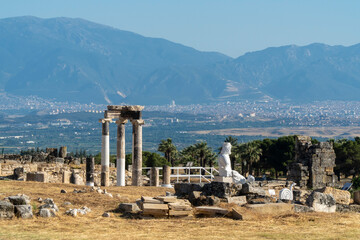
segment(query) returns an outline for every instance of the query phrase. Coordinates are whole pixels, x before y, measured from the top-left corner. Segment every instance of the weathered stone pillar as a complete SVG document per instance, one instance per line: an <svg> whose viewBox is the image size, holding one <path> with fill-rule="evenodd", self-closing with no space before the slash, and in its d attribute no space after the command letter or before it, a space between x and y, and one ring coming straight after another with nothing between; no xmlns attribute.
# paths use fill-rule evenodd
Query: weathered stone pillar
<svg viewBox="0 0 360 240"><path fill-rule="evenodd" d="M89 186L94 186L94 168L95 162L94 158L86 158L86 185Z"/></svg>
<svg viewBox="0 0 360 240"><path fill-rule="evenodd" d="M159 171L156 167L152 167L150 171L150 186L159 186Z"/></svg>
<svg viewBox="0 0 360 240"><path fill-rule="evenodd" d="M171 170L170 166L166 165L164 165L163 168L163 182L162 187L167 187L171 188L173 186L170 184L170 180Z"/></svg>
<svg viewBox="0 0 360 240"><path fill-rule="evenodd" d="M145 122L142 120L132 120L133 128L133 144L132 165L132 185L135 186L141 186L142 184L142 126Z"/></svg>
<svg viewBox="0 0 360 240"><path fill-rule="evenodd" d="M59 157L61 158L65 158L67 155L67 147L65 146L61 146L59 152Z"/></svg>
<svg viewBox="0 0 360 240"><path fill-rule="evenodd" d="M102 142L101 161L101 185L104 186L109 186L109 169L110 155L109 136L109 124L110 120L108 119L101 119L102 125Z"/></svg>
<svg viewBox="0 0 360 240"><path fill-rule="evenodd" d="M118 126L117 129L117 186L125 186L125 125L127 121L126 119L120 119L116 121L116 122Z"/></svg>

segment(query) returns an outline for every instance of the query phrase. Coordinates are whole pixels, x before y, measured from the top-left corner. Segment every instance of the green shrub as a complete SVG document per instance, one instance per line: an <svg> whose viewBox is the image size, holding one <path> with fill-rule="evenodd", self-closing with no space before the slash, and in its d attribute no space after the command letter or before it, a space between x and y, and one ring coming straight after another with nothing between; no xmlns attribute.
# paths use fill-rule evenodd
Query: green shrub
<svg viewBox="0 0 360 240"><path fill-rule="evenodd" d="M354 177L352 181L353 185L352 188L355 190L360 189L360 176L358 177Z"/></svg>

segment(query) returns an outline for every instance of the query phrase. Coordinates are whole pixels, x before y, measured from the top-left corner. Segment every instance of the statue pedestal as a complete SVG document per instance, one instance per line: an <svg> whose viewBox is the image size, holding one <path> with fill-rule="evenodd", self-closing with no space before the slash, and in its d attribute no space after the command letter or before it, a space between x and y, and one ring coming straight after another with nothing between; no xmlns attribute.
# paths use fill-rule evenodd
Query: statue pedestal
<svg viewBox="0 0 360 240"><path fill-rule="evenodd" d="M225 177L219 176L215 176L214 181L217 182L233 183L233 178L231 177Z"/></svg>

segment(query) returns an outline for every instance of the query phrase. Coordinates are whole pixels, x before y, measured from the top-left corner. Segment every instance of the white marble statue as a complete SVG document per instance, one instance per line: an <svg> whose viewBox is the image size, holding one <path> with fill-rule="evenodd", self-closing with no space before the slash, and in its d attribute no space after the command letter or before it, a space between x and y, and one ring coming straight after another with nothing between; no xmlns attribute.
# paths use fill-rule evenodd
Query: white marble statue
<svg viewBox="0 0 360 240"><path fill-rule="evenodd" d="M231 144L228 142L224 142L221 152L218 157L219 171L219 175L222 177L232 177L234 183L245 183L246 181L245 177L240 174L236 171L231 169L230 155L231 153Z"/></svg>

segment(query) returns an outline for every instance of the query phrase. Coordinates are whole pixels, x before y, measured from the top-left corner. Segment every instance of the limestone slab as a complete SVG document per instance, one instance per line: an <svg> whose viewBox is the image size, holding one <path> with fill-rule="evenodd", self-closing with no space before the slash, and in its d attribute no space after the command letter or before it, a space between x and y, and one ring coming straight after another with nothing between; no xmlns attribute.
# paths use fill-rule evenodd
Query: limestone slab
<svg viewBox="0 0 360 240"><path fill-rule="evenodd" d="M195 213L198 215L204 215L209 217L216 216L224 216L228 214L229 212L228 210L223 208L211 206L201 206L199 207L195 207Z"/></svg>
<svg viewBox="0 0 360 240"><path fill-rule="evenodd" d="M226 197L227 202L230 203L234 203L240 206L243 205L247 203L246 196L235 196L233 197Z"/></svg>

